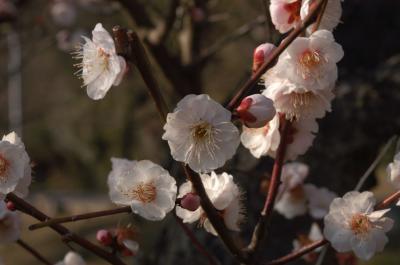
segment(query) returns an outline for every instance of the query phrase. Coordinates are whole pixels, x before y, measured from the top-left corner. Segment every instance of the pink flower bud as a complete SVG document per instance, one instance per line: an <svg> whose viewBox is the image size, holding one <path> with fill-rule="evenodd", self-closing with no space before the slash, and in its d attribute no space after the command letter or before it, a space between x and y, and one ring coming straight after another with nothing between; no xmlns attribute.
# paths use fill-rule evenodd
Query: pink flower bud
<svg viewBox="0 0 400 265"><path fill-rule="evenodd" d="M195 211L199 208L200 204L200 198L197 194L193 193L189 193L185 195L184 195L180 203L181 207L190 211Z"/></svg>
<svg viewBox="0 0 400 265"><path fill-rule="evenodd" d="M103 230L98 230L96 235L96 239L104 246L108 246L112 244L113 243L113 239L111 234L108 230L102 229Z"/></svg>
<svg viewBox="0 0 400 265"><path fill-rule="evenodd" d="M255 73L265 61L265 60L270 53L276 48L273 44L269 43L265 43L260 45L254 50L253 57L253 64L252 69L253 73Z"/></svg>
<svg viewBox="0 0 400 265"><path fill-rule="evenodd" d="M240 118L247 127L254 128L259 128L264 126L271 120L272 120L276 113L272 100L260 94L254 94L245 98L244 98L239 106L236 111Z"/></svg>
<svg viewBox="0 0 400 265"><path fill-rule="evenodd" d="M10 201L9 200L6 204L7 209L10 211L15 211L16 209L16 207L14 203Z"/></svg>

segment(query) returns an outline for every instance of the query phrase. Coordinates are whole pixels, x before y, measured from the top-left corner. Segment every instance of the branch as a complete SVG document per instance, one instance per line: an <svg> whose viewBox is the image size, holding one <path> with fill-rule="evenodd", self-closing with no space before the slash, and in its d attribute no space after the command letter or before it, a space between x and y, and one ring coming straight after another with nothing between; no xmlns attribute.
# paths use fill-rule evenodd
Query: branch
<svg viewBox="0 0 400 265"><path fill-rule="evenodd" d="M176 19L176 11L179 6L180 2L180 0L170 0L169 7L166 19L165 20L165 25L159 37L158 43L163 43L167 38L172 29Z"/></svg>
<svg viewBox="0 0 400 265"><path fill-rule="evenodd" d="M203 185L202 181L199 175L191 170L187 165L182 164L187 177L191 182L198 196L201 198L200 203L202 208L206 214L211 223L221 239L229 250L239 261L243 262L247 262L247 257L236 245L233 241L220 215L210 200Z"/></svg>
<svg viewBox="0 0 400 265"><path fill-rule="evenodd" d="M266 228L270 220L270 217L272 213L280 182L282 168L284 163L286 150L287 146L287 135L290 129L291 122L283 118L283 122L281 136L281 141L278 148L277 153L272 172L269 186L267 195L264 206L260 214L259 220L253 232L252 238L250 243L245 250L245 251L250 253L252 255L256 253L260 245L260 243L265 236Z"/></svg>
<svg viewBox="0 0 400 265"><path fill-rule="evenodd" d="M321 7L325 0L320 0L315 6L306 18L287 36L275 50L271 52L262 65L246 83L239 90L229 103L227 107L228 110L233 110L247 93L249 93L260 78L267 70L273 66L276 60L285 49L314 21L314 18Z"/></svg>
<svg viewBox="0 0 400 265"><path fill-rule="evenodd" d="M91 219L101 217L113 215L121 213L131 213L132 211L130 206L124 206L126 207L122 207L114 209L98 211L82 214L57 218L53 218L47 221L46 221L39 223L34 224L29 226L29 230L34 230L57 224L72 222L83 220Z"/></svg>
<svg viewBox="0 0 400 265"><path fill-rule="evenodd" d="M16 242L16 243L28 252L33 256L39 261L43 263L44 264L48 265L52 265L54 264L50 262L45 258L38 252L32 247L22 240L20 239L19 238Z"/></svg>
<svg viewBox="0 0 400 265"><path fill-rule="evenodd" d="M176 221L188 237L199 251L202 255L208 259L210 265L218 265L212 256L197 239L191 230L184 224L180 218L179 218L174 214Z"/></svg>
<svg viewBox="0 0 400 265"><path fill-rule="evenodd" d="M69 230L63 226L56 224L50 226L52 229L62 236L68 236L69 239L77 244L93 253L107 261L111 264L118 265L126 265L119 258L106 251L87 240L73 233ZM46 221L50 219L49 217L39 210L24 200L12 193L8 193L6 199L9 201L13 202L17 209L27 214L40 221Z"/></svg>

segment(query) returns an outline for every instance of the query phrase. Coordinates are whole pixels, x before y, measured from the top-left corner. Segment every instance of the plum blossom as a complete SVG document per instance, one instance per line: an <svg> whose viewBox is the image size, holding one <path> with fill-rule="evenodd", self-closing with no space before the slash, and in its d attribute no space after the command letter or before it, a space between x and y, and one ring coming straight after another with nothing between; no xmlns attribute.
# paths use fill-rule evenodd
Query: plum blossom
<svg viewBox="0 0 400 265"><path fill-rule="evenodd" d="M254 157L259 158L262 156L268 155L272 157L275 157L281 138L279 127L281 119L278 113L267 125L261 128L248 128L244 125L241 137L241 142L250 152ZM304 154L311 146L315 137L315 135L318 131L318 123L313 119L302 119L300 120L293 121L288 135L288 144L285 156L287 160L295 160L300 155Z"/></svg>
<svg viewBox="0 0 400 265"><path fill-rule="evenodd" d="M288 219L291 219L297 216L304 215L307 211L307 198L304 191L303 187L303 183L308 174L309 169L307 165L299 162L291 162L293 163L288 163L283 166L281 178L282 184L280 185L276 204L275 205L275 210L284 216Z"/></svg>
<svg viewBox="0 0 400 265"><path fill-rule="evenodd" d="M227 228L233 231L240 231L240 225L244 218L242 202L242 194L238 186L234 183L232 175L225 173L217 175L214 171L210 175L202 173L201 177L204 187L208 196L215 207L220 213L223 218ZM176 214L182 219L184 223L192 223L198 221L205 229L207 231L214 235L217 235L217 233L205 214L201 207L194 211L187 210L177 205L176 208ZM191 182L187 181L180 186L179 191L178 198L182 198L187 194L193 192L193 188Z"/></svg>
<svg viewBox="0 0 400 265"><path fill-rule="evenodd" d="M247 127L254 128L259 128L265 126L269 121L273 119L276 113L274 106L274 102L270 99L263 95L259 94L255 94L245 97L241 102L241 104L237 107L236 111L240 118L245 124Z"/></svg>
<svg viewBox="0 0 400 265"><path fill-rule="evenodd" d="M323 29L331 31L339 24L342 13L341 0L328 0L321 21L319 25L319 29ZM300 11L300 15L301 19L303 19L309 14L310 10L315 2L315 0L303 0L302 5ZM309 32L313 29L314 25L313 23L308 29L307 31Z"/></svg>
<svg viewBox="0 0 400 265"><path fill-rule="evenodd" d="M71 251L69 251L65 256L63 260L55 264L58 265L86 265L86 263L83 259L78 253Z"/></svg>
<svg viewBox="0 0 400 265"><path fill-rule="evenodd" d="M383 217L390 209L374 211L374 207L376 203L373 193L366 191L361 193L356 191L352 191L347 193L341 198L334 199L330 206L329 212L324 219L324 229L323 233L325 237L331 244L333 248L339 252L353 251L358 258L365 260L371 259L375 253L383 250L388 240L385 234L392 228L394 221L388 217Z"/></svg>
<svg viewBox="0 0 400 265"><path fill-rule="evenodd" d="M82 59L82 63L76 65L81 68L80 70L83 80L84 86L87 86L87 93L89 97L95 100L98 100L103 98L111 87L112 86L117 86L121 82L126 69L126 63L123 57L117 55L114 42L111 36L103 27L101 23L98 23L92 32L92 40L83 36L85 42L76 53L75 59Z"/></svg>
<svg viewBox="0 0 400 265"><path fill-rule="evenodd" d="M253 59L252 72L255 73L261 66L265 61L265 60L268 56L276 47L276 46L270 43L263 43L256 48L253 53Z"/></svg>
<svg viewBox="0 0 400 265"><path fill-rule="evenodd" d="M4 201L0 201L0 244L6 244L14 242L18 240L20 236L20 225L21 223L19 215L15 212L13 212L8 210Z"/></svg>
<svg viewBox="0 0 400 265"><path fill-rule="evenodd" d="M305 186L304 184L304 189L307 199L309 212L312 217L316 219L322 219L329 211L329 207L334 198L338 197L337 194L331 191L326 188L319 188L312 184L306 184Z"/></svg>
<svg viewBox="0 0 400 265"><path fill-rule="evenodd" d="M400 152L395 155L393 162L390 163L387 167L387 173L392 183L396 188L400 188Z"/></svg>
<svg viewBox="0 0 400 265"><path fill-rule="evenodd" d="M177 189L175 179L170 176L168 172L160 166L148 160L134 161L130 161L126 159L112 158L112 170L108 176L109 195L112 201L119 205L129 205L134 213L138 214L146 219L154 221L163 219L166 215L169 212L174 208Z"/></svg>
<svg viewBox="0 0 400 265"><path fill-rule="evenodd" d="M209 97L208 95L203 94L201 95L186 95L178 104L174 111L167 115L167 121L164 127L165 132L161 138L167 140L171 151L172 157L176 160L188 164L191 169L197 172L206 173L223 166L228 159L232 158L240 142L238 130L231 121L231 113Z"/></svg>
<svg viewBox="0 0 400 265"><path fill-rule="evenodd" d="M302 2L302 0L271 0L269 9L271 15L271 19L276 29L281 33L285 33L296 26L297 23L301 21L300 13Z"/></svg>
<svg viewBox="0 0 400 265"><path fill-rule="evenodd" d="M307 245L320 240L323 239L323 236L320 228L317 223L313 223L310 229L310 231L308 235L300 234L293 242L293 247L295 251ZM309 263L312 263L316 261L317 257L317 253L321 251L321 247L303 256L302 258Z"/></svg>
<svg viewBox="0 0 400 265"><path fill-rule="evenodd" d="M331 112L331 102L335 96L332 92L332 87L326 87L326 89L314 91L308 89L302 86L292 82L285 78L278 78L275 73L276 69L273 68L264 75L264 84L266 88L262 94L267 97L273 100L276 110L281 113L285 114L288 120L300 119L301 118L308 119L323 118L326 112Z"/></svg>
<svg viewBox="0 0 400 265"><path fill-rule="evenodd" d="M332 32L325 30L316 31L308 37L299 37L294 40L285 51L281 54L275 67L277 77L283 79L287 79L292 83L296 84L296 86L304 88L307 91L317 92L319 90L324 90L333 87L337 79L338 74L336 65L338 61L340 61L344 54L341 46L335 42Z"/></svg>
<svg viewBox="0 0 400 265"><path fill-rule="evenodd" d="M21 197L25 197L28 193L28 188L31 182L31 174L30 159L21 140L15 132L3 136L2 140L0 142L0 194L5 195L8 193L13 192L17 195Z"/></svg>

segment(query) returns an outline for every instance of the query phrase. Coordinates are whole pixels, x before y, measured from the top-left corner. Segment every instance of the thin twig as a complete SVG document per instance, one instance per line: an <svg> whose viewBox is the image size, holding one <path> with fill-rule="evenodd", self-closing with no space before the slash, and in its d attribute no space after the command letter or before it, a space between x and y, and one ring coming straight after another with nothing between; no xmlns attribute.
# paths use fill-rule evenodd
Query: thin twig
<svg viewBox="0 0 400 265"><path fill-rule="evenodd" d="M321 8L317 18L316 21L313 26L312 31L313 32L317 31L319 28L325 11L328 1L329 0L325 0Z"/></svg>
<svg viewBox="0 0 400 265"><path fill-rule="evenodd" d="M271 214L272 213L279 186L282 168L284 163L286 150L287 146L287 135L290 129L291 122L284 119L283 118L283 122L281 136L281 141L278 148L274 164L268 189L268 193L265 201L264 206L260 214L259 220L253 232L251 242L247 247L245 251L250 253L251 255L256 253L260 245L260 243L265 236L266 230L266 226L268 225Z"/></svg>
<svg viewBox="0 0 400 265"><path fill-rule="evenodd" d="M52 263L42 256L41 254L28 244L22 240L20 239L19 238L16 242L16 243L28 252L38 260L44 264L48 265L52 265L54 263Z"/></svg>
<svg viewBox="0 0 400 265"><path fill-rule="evenodd" d="M123 213L130 213L132 212L131 207L127 206L118 208L106 210L98 211L82 214L57 218L53 218L47 221L35 224L29 226L29 230L34 230L49 226L56 224L58 224L90 219L107 216Z"/></svg>
<svg viewBox="0 0 400 265"><path fill-rule="evenodd" d="M377 205L375 207L376 210L379 210L387 208L393 203L399 201L400 197L400 191L397 191L386 198L381 202Z"/></svg>
<svg viewBox="0 0 400 265"><path fill-rule="evenodd" d="M176 221L188 237L194 245L199 251L202 255L208 259L210 265L217 265L217 263L214 259L213 257L204 247L197 239L192 231L183 223L181 219L174 214Z"/></svg>
<svg viewBox="0 0 400 265"><path fill-rule="evenodd" d="M269 262L265 263L265 265L279 265L288 263L291 261L295 260L312 251L328 243L330 243L325 239L323 239L309 244L287 255Z"/></svg>
<svg viewBox="0 0 400 265"><path fill-rule="evenodd" d="M68 236L69 239L77 244L93 253L107 261L111 264L118 265L126 265L119 258L106 251L87 240L73 233L69 230L63 226L56 224L49 226L51 228L55 231L62 236ZM49 217L39 210L21 198L12 193L8 193L6 199L9 201L13 202L17 209L31 216L40 221L46 221L50 219Z"/></svg>
<svg viewBox="0 0 400 265"><path fill-rule="evenodd" d="M378 155L373 162L366 171L360 179L355 188L356 192L360 190L367 179L379 163L383 157L387 152L392 145L395 140L396 140L397 136L392 136L394 137L391 137L382 150Z"/></svg>
<svg viewBox="0 0 400 265"><path fill-rule="evenodd" d="M239 90L229 103L227 107L228 110L232 110L238 105L241 100L247 93L251 92L252 88L256 85L261 76L270 68L273 66L276 60L283 51L314 21L314 18L321 7L325 0L320 0L315 6L304 20L288 35L274 51L272 51L261 66L252 76Z"/></svg>

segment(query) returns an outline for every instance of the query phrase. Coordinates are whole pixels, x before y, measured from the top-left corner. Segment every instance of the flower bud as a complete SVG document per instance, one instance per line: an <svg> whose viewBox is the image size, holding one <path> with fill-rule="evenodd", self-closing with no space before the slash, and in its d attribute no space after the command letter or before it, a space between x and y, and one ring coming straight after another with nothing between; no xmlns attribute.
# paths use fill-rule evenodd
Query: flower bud
<svg viewBox="0 0 400 265"><path fill-rule="evenodd" d="M247 127L252 128L259 128L265 126L268 122L272 120L276 113L272 100L260 94L254 94L244 98L241 103L237 108L236 111L240 118Z"/></svg>
<svg viewBox="0 0 400 265"><path fill-rule="evenodd" d="M113 240L111 233L107 230L103 229L102 230L98 230L96 235L96 239L104 246L108 246L112 244Z"/></svg>
<svg viewBox="0 0 400 265"><path fill-rule="evenodd" d="M16 207L14 203L10 201L9 200L6 204L7 209L10 211L15 211L16 209Z"/></svg>
<svg viewBox="0 0 400 265"><path fill-rule="evenodd" d="M265 43L260 45L254 50L253 57L253 64L252 69L253 73L255 73L265 61L265 60L270 53L276 48L273 44L269 43Z"/></svg>
<svg viewBox="0 0 400 265"><path fill-rule="evenodd" d="M193 193L189 193L185 195L184 195L180 202L181 207L187 210L192 211L196 211L200 206L200 198L197 194Z"/></svg>

